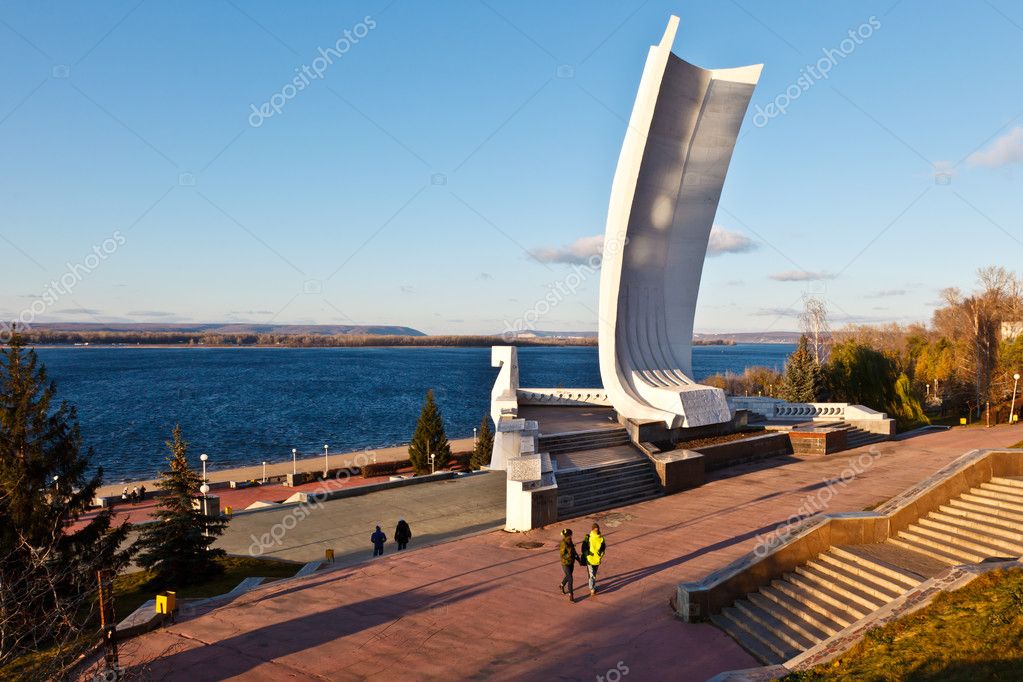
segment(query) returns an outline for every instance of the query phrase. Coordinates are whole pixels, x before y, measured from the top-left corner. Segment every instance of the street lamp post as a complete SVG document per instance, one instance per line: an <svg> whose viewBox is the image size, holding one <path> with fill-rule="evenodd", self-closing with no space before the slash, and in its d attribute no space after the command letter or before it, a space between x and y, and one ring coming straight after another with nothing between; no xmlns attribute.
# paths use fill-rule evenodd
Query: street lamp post
<svg viewBox="0 0 1023 682"><path fill-rule="evenodd" d="M473 437L474 443L474 447L477 443L477 429L475 426L473 429L474 436Z"/></svg>
<svg viewBox="0 0 1023 682"><path fill-rule="evenodd" d="M431 474L435 474L435 454L431 453L429 454L429 458L431 465Z"/></svg>
<svg viewBox="0 0 1023 682"><path fill-rule="evenodd" d="M324 444L325 467L324 472L324 479L328 477L329 465L328 444Z"/></svg>
<svg viewBox="0 0 1023 682"><path fill-rule="evenodd" d="M205 452L200 455L203 470L202 477L203 482L199 489L203 496L202 505L202 511L204 519L204 536L209 537L208 526L208 502L207 495L210 489L207 480L207 466L208 456ZM208 550L208 546L205 548Z"/></svg>
<svg viewBox="0 0 1023 682"><path fill-rule="evenodd" d="M267 475L266 468L267 462L263 460L262 465L263 473L262 478L262 482L265 483L267 482Z"/></svg>
<svg viewBox="0 0 1023 682"><path fill-rule="evenodd" d="M293 459L293 475L297 475L297 449L293 447L292 451Z"/></svg>
<svg viewBox="0 0 1023 682"><path fill-rule="evenodd" d="M1014 405L1016 396L1016 392L1020 375L1019 373L1014 373L1013 377L1014 379L1014 385L1013 394L1010 411L1009 418L1009 423L1012 424L1013 423L1014 409Z"/></svg>

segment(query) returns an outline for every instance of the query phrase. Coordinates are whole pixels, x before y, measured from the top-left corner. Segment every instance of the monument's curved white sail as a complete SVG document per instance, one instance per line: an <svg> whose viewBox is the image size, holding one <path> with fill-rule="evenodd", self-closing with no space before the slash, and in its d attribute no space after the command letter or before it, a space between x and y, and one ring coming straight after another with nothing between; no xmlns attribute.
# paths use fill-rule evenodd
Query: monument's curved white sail
<svg viewBox="0 0 1023 682"><path fill-rule="evenodd" d="M673 15L661 42L650 49L613 181L605 237L599 301L599 350L601 377L611 403L622 417L638 420L662 420L669 428L692 427L729 421L731 415L722 390L696 383L690 378L694 314L705 255L720 193L738 133L763 65L709 71L685 62L671 52L679 19Z"/></svg>

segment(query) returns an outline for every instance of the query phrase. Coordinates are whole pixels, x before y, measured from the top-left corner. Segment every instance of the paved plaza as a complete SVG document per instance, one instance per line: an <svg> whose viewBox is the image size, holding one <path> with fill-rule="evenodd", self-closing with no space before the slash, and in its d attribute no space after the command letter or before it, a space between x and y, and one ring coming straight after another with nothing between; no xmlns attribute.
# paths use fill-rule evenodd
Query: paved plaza
<svg viewBox="0 0 1023 682"><path fill-rule="evenodd" d="M593 517L520 534L484 533L261 588L218 608L208 608L177 624L124 644L121 661L142 666L153 679L224 680L332 679L595 679L616 668L636 680L702 680L719 671L756 665L755 660L713 625L681 623L667 604L677 582L698 579L752 549L759 534L769 533L811 500L831 511L859 511L892 497L973 448L1005 447L1022 439L1020 426L937 431L877 446L877 458L862 457L871 447L819 458L784 457L716 472L702 488L597 515L608 542L607 558L601 568L602 593L589 598L581 570L576 571L578 603L572 604L556 589L561 575L556 551L560 527L568 525L581 535ZM361 498L365 504L379 499L380 514L391 504L383 493ZM859 471L846 485L837 479L852 468ZM396 499L433 484L393 492ZM467 479L449 488L457 495Z"/></svg>

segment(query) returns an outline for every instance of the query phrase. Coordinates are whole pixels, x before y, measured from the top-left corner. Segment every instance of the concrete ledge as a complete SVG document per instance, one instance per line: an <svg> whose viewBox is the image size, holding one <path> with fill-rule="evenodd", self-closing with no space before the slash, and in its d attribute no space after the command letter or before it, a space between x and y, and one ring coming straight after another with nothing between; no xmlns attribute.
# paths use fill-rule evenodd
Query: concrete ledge
<svg viewBox="0 0 1023 682"><path fill-rule="evenodd" d="M839 428L819 428L794 429L787 432L794 454L822 456L835 453L847 449L847 430Z"/></svg>
<svg viewBox="0 0 1023 682"><path fill-rule="evenodd" d="M306 503L316 500L323 501L343 499L369 494L378 491L415 485L436 481L449 480L459 476L458 472L443 471L433 474L398 480L321 492L303 493L296 493L296 495L304 494Z"/></svg>
<svg viewBox="0 0 1023 682"><path fill-rule="evenodd" d="M1023 450L975 450L967 453L925 480L873 511L815 515L785 529L784 538L771 537L758 548L698 581L678 584L672 602L677 616L688 622L702 621L749 593L757 590L835 545L881 543L940 506L994 476L1023 476Z"/></svg>

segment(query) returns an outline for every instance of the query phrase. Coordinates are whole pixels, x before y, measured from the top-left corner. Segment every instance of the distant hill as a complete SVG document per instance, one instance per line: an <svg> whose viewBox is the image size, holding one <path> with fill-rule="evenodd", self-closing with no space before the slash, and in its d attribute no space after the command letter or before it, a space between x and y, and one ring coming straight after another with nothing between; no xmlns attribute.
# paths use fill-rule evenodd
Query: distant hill
<svg viewBox="0 0 1023 682"><path fill-rule="evenodd" d="M532 330L523 330L510 335L513 338L519 339L540 338L597 338L598 332L594 331L554 331Z"/></svg>
<svg viewBox="0 0 1023 682"><path fill-rule="evenodd" d="M416 336L426 336L423 332L410 327L386 325L302 325L239 323L194 323L176 324L154 323L37 323L32 325L33 329L50 332L67 332L150 333L211 334L233 335L242 334L272 334L286 336L297 335Z"/></svg>
<svg viewBox="0 0 1023 682"><path fill-rule="evenodd" d="M775 332L746 332L724 333L694 333L694 340L708 342L721 341L739 343L773 343L794 344L798 343L800 332L792 331L777 331Z"/></svg>

